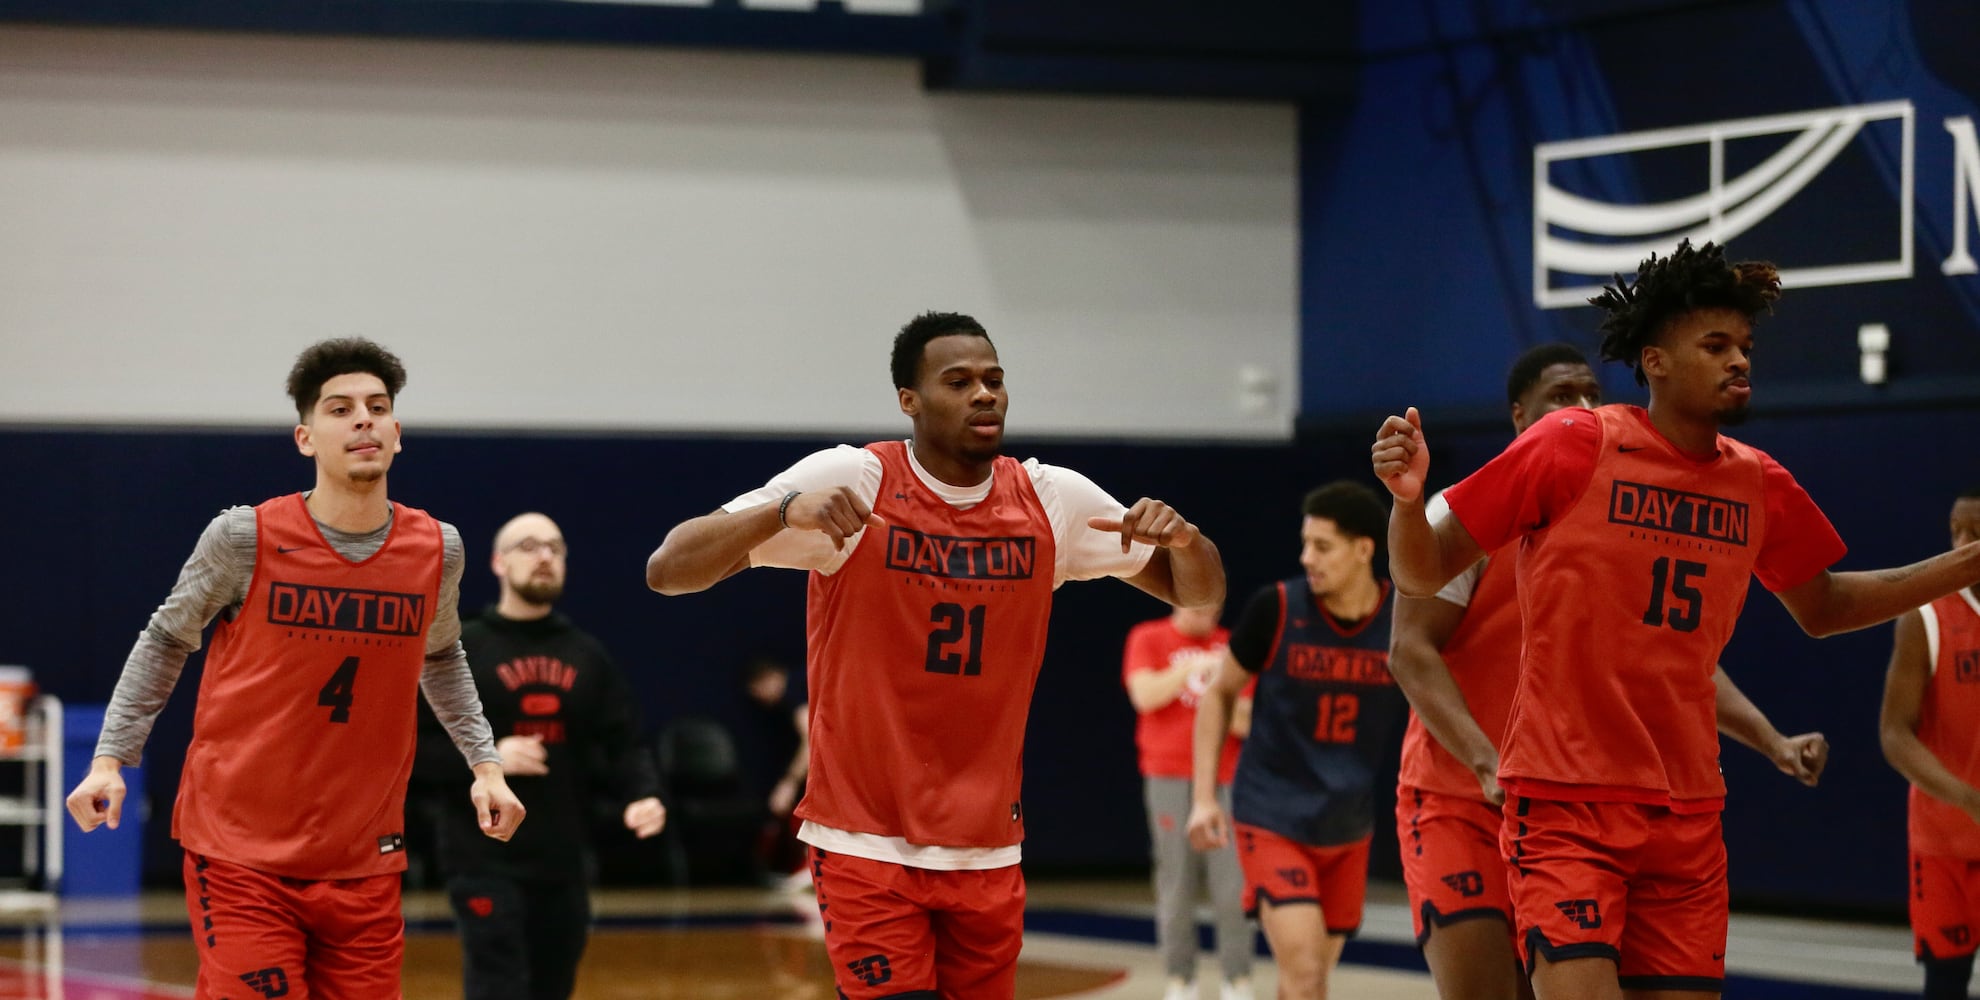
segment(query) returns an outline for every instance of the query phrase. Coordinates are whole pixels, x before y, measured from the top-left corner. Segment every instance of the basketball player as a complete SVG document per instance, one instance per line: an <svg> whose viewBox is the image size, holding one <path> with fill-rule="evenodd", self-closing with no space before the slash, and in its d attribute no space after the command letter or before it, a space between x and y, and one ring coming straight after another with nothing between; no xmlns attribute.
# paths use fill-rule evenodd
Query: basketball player
<svg viewBox="0 0 1980 1000"><path fill-rule="evenodd" d="M912 439L819 451L719 510L676 526L648 560L647 583L664 595L700 591L751 565L810 570L808 663L811 759L799 837L813 848L813 872L838 988L850 1000L885 997L1011 998L1021 937L1024 885L1018 866L1024 821L1019 796L1023 734L1055 587L1064 581L1116 576L1173 605L1213 607L1224 599L1223 570L1214 545L1168 504L1144 498L1127 508L1072 470L1000 456L1007 397L1003 367L984 327L967 315L928 312L907 324L893 341L892 370L900 408L913 424Z"/></svg>
<svg viewBox="0 0 1980 1000"><path fill-rule="evenodd" d="M403 937L399 874L405 867L402 806L415 751L415 703L421 688L476 775L470 795L482 833L506 841L524 813L508 787L460 645L457 602L464 552L455 528L386 498L386 474L401 444L393 402L406 377L398 358L368 340L323 341L302 352L289 375L288 390L297 408L296 447L316 465L314 489L223 511L206 528L170 594L138 638L110 702L90 771L66 803L84 832L120 821L125 789L119 769L138 762L149 732L209 621L221 617L206 664L173 819L173 834L183 845L187 905L200 962L197 998L304 995L333 1000L398 998Z"/></svg>
<svg viewBox="0 0 1980 1000"><path fill-rule="evenodd" d="M1593 300L1605 310L1603 357L1628 363L1650 390L1650 407L1567 408L1548 415L1484 468L1446 491L1452 516L1430 524L1422 489L1430 458L1416 410L1386 419L1370 452L1374 468L1397 499L1390 516L1392 571L1407 594L1427 597L1484 553L1523 538L1516 576L1525 627L1521 671L1498 773L1508 797L1501 846L1514 871L1512 894L1523 954L1540 1000L1620 997L1623 992L1710 996L1722 991L1727 904L1712 674L1754 574L1814 636L1866 627L1980 579L1980 544L1897 570L1830 573L1845 547L1813 501L1771 457L1719 434L1747 414L1754 318L1780 296L1778 273L1770 263L1726 263L1721 247L1686 243Z"/></svg>
<svg viewBox="0 0 1980 1000"><path fill-rule="evenodd" d="M1444 1000L1506 1000L1531 994L1516 957L1507 868L1499 855L1500 809L1504 796L1497 782L1499 747L1517 678L1521 622L1512 577L1517 551L1504 551L1470 566L1432 598L1401 598L1396 609L1389 665L1413 707L1403 746L1396 806L1404 879L1419 945ZM1516 434L1557 408L1600 406L1601 388L1584 355L1570 344L1558 343L1535 346L1518 357L1508 373L1507 396ZM1766 755L1784 771L1813 786L1826 763L1828 745L1820 733L1783 737L1721 670L1715 673L1720 731ZM1432 522L1446 513L1441 493L1429 502Z"/></svg>
<svg viewBox="0 0 1980 1000"><path fill-rule="evenodd" d="M1377 492L1355 481L1335 481L1310 492L1303 502L1301 576L1264 587L1244 607L1220 673L1198 702L1189 836L1198 849L1221 849L1234 830L1245 881L1246 910L1257 914L1278 965L1280 1000L1322 1000L1346 939L1359 929L1365 898L1376 772L1406 714L1405 702L1386 667L1391 612L1390 585L1372 572L1386 518ZM1256 676L1249 734L1234 781L1229 818L1216 798L1216 765L1237 695Z"/></svg>
<svg viewBox="0 0 1980 1000"><path fill-rule="evenodd" d="M1881 740L1886 760L1909 780L1910 915L1916 958L1925 967L1925 1000L1965 1000L1976 954L1974 932L1980 925L1980 741L1980 715L1980 593L1970 587L1907 612L1898 619L1882 707ZM1952 545L1957 549L1980 539L1980 488L1963 493L1953 504L1950 521Z"/></svg>

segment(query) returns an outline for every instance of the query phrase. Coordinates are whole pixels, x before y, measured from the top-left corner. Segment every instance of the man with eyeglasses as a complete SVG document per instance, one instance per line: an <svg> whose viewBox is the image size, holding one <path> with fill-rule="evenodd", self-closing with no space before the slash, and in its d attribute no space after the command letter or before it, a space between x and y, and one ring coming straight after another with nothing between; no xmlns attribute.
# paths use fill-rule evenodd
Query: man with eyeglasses
<svg viewBox="0 0 1980 1000"><path fill-rule="evenodd" d="M640 839L657 835L666 823L656 766L639 740L639 711L622 672L599 641L553 609L565 589L567 547L557 524L541 513L526 513L513 518L497 532L491 566L500 586L499 602L463 624L462 641L508 779L531 807L531 824L508 844L490 843L450 814L442 814L435 829L441 866L462 936L465 996L470 1000L564 1000L571 996L590 924L588 802L597 788L624 802L622 821ZM423 717L417 779L443 802L455 778L444 733L435 718Z"/></svg>

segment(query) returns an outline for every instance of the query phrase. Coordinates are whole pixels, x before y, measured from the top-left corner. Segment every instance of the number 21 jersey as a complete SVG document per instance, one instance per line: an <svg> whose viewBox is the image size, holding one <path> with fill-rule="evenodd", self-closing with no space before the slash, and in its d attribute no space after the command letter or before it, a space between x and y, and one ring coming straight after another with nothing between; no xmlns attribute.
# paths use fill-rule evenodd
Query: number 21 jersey
<svg viewBox="0 0 1980 1000"><path fill-rule="evenodd" d="M912 844L999 848L1022 841L1022 750L1027 714L1043 655L1054 586L1055 538L1044 508L1023 466L1006 456L996 459L989 495L968 510L952 506L923 485L910 468L904 442L881 442L868 447L880 460L881 478L873 509L886 524L871 527L837 572L811 574L807 606L812 770L799 817L840 830L903 838Z"/></svg>

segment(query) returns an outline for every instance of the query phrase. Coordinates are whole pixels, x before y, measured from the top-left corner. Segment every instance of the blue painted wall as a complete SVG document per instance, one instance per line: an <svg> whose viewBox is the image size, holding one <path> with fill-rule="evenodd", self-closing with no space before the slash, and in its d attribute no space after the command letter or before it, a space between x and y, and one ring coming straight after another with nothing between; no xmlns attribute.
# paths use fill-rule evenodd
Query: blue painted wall
<svg viewBox="0 0 1980 1000"><path fill-rule="evenodd" d="M1451 483L1505 443L1503 369L1521 348L1565 338L1595 353L1597 313L1589 308L1542 310L1533 303L1534 144L1898 99L1915 106L1915 268L1911 279L1788 290L1776 316L1761 324L1755 364L1757 420L1737 435L1770 451L1796 473L1852 545L1845 570L1909 562L1944 549L1950 498L1980 482L1980 464L1959 441L1980 428L1980 276L1939 273L1953 245L1953 147L1944 119L1975 114L1980 75L1968 53L1980 30L1972 4L1920 0L1898 4L1781 3L1663 4L1432 3L1364 6L1364 66L1351 108L1308 107L1302 121L1302 427L1308 443L1367 441L1382 413L1423 406L1438 485ZM1820 642L1807 638L1757 585L1724 663L1784 731L1823 730L1836 754L1822 789L1808 793L1735 744L1724 757L1733 796L1726 815L1736 897L1899 911L1904 897L1904 782L1881 761L1875 728L1890 626ZM1734 257L1767 257L1790 267L1895 255L1901 172L1896 128L1873 126L1796 198L1731 244ZM1702 159L1672 154L1608 158L1555 176L1581 194L1630 205L1699 194ZM1874 389L1858 381L1857 326L1880 321L1892 327L1891 383ZM1612 400L1643 399L1624 370L1609 365L1604 377ZM1728 146L1728 176L1755 154Z"/></svg>

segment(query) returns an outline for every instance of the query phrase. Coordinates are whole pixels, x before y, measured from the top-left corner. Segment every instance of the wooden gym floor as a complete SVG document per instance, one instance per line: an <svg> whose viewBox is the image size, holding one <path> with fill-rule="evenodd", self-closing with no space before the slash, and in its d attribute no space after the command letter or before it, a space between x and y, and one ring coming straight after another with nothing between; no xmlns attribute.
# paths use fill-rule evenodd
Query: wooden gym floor
<svg viewBox="0 0 1980 1000"><path fill-rule="evenodd" d="M609 890L597 894L598 923L581 971L577 1000L827 1000L835 996L810 894L747 890ZM52 924L19 914L0 940L0 1000L175 1000L191 996L197 963L184 925L182 896L158 892L135 899L70 901ZM1143 882L1033 883L1017 996L1023 1000L1159 998L1164 978L1152 941L1150 893ZM1808 1000L1883 1000L1916 993L1921 981L1903 928L1734 915L1727 996ZM1434 1000L1435 994L1414 947L1407 910L1396 887L1376 885L1364 925L1334 981L1333 997L1372 1000ZM407 897L406 1000L453 1000L460 997L459 954L443 898L426 893ZM1254 980L1259 998L1271 998L1274 980L1269 959L1260 959ZM1198 979L1207 984L1215 979L1214 961L1205 954Z"/></svg>

